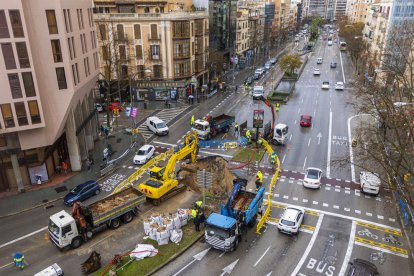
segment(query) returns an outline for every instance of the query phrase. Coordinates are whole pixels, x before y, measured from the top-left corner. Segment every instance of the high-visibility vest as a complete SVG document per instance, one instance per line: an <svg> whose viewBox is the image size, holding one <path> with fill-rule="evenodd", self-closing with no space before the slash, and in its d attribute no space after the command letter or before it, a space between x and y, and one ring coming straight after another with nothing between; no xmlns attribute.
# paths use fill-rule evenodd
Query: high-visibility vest
<svg viewBox="0 0 414 276"><path fill-rule="evenodd" d="M191 118L191 124L194 124L195 119L194 116L194 114Z"/></svg>
<svg viewBox="0 0 414 276"><path fill-rule="evenodd" d="M197 210L193 209L192 210L192 217L195 218L196 218L197 214Z"/></svg>
<svg viewBox="0 0 414 276"><path fill-rule="evenodd" d="M247 130L246 133L246 137L247 137L251 136L250 131L251 130Z"/></svg>
<svg viewBox="0 0 414 276"><path fill-rule="evenodd" d="M201 208L202 206L203 201L202 203L202 201L198 201L197 200L196 205Z"/></svg>
<svg viewBox="0 0 414 276"><path fill-rule="evenodd" d="M258 170L257 174L256 178L257 177L259 182L262 183L263 179L263 176L260 170L259 172Z"/></svg>

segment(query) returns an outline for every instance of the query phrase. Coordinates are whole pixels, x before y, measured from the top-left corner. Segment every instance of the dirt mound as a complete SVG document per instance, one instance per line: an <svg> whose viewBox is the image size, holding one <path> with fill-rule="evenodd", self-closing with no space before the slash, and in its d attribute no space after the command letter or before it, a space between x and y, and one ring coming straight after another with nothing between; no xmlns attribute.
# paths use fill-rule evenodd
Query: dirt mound
<svg viewBox="0 0 414 276"><path fill-rule="evenodd" d="M212 184L211 188L206 189L206 192L212 194L216 196L220 196L227 195L228 192L231 192L233 184L233 180L236 178L233 174L228 167L228 162L223 158L218 156L214 156L198 160L196 163L186 164L181 166L181 170L179 174L180 181L197 192L201 192L201 189L197 185L197 172L204 169L208 172L212 173Z"/></svg>

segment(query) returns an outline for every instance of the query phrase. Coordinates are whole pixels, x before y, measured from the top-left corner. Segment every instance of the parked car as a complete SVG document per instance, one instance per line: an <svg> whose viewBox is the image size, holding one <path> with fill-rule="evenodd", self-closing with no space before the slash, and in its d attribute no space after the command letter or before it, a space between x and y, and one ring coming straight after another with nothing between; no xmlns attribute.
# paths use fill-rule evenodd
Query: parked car
<svg viewBox="0 0 414 276"><path fill-rule="evenodd" d="M342 82L336 82L335 86L335 90L344 90L344 83Z"/></svg>
<svg viewBox="0 0 414 276"><path fill-rule="evenodd" d="M259 74L261 76L264 74L265 70L265 69L261 67L261 68L256 69L255 74Z"/></svg>
<svg viewBox="0 0 414 276"><path fill-rule="evenodd" d="M356 258L358 259L355 259L351 262L348 264L350 265L346 275L349 276L375 276L380 275L376 266L372 263L368 261L361 259Z"/></svg>
<svg viewBox="0 0 414 276"><path fill-rule="evenodd" d="M303 185L304 187L318 189L316 188L320 188L321 184L322 170L321 170L317 168L316 168L311 167L307 168L304 176Z"/></svg>
<svg viewBox="0 0 414 276"><path fill-rule="evenodd" d="M133 163L136 165L140 165L145 164L148 160L152 158L155 152L155 147L151 145L143 145L138 151L135 155L133 159Z"/></svg>
<svg viewBox="0 0 414 276"><path fill-rule="evenodd" d="M330 85L328 81L324 81L322 84L322 89L330 89Z"/></svg>
<svg viewBox="0 0 414 276"><path fill-rule="evenodd" d="M277 59L275 58L271 58L270 61L273 65L274 64L277 62Z"/></svg>
<svg viewBox="0 0 414 276"><path fill-rule="evenodd" d="M74 202L79 201L83 201L95 195L99 194L101 190L99 184L94 180L90 180L86 182L78 185L69 192L64 198L64 204L68 206L72 206Z"/></svg>
<svg viewBox="0 0 414 276"><path fill-rule="evenodd" d="M267 63L266 61L264 68L265 66L266 70L270 70L270 69L272 65L272 64L269 60Z"/></svg>
<svg viewBox="0 0 414 276"><path fill-rule="evenodd" d="M322 64L323 62L323 58L322 57L318 57L317 60L317 64Z"/></svg>
<svg viewBox="0 0 414 276"><path fill-rule="evenodd" d="M300 126L305 127L311 127L312 125L312 116L308 115L301 115L300 118Z"/></svg>
<svg viewBox="0 0 414 276"><path fill-rule="evenodd" d="M313 72L313 75L320 75L321 73L319 68L315 68Z"/></svg>
<svg viewBox="0 0 414 276"><path fill-rule="evenodd" d="M332 46L333 44L332 40L329 40L328 42L328 46Z"/></svg>
<svg viewBox="0 0 414 276"><path fill-rule="evenodd" d="M250 76L246 78L245 83L248 83L246 84L251 85L254 81L255 80L254 76Z"/></svg>
<svg viewBox="0 0 414 276"><path fill-rule="evenodd" d="M330 64L330 68L336 68L337 66L337 62L336 61L332 61Z"/></svg>
<svg viewBox="0 0 414 276"><path fill-rule="evenodd" d="M148 117L146 121L147 127L147 129L151 131L157 135L161 136L162 135L168 135L169 131L169 129L165 122L158 118L159 117L151 116L153 117Z"/></svg>
<svg viewBox="0 0 414 276"><path fill-rule="evenodd" d="M301 208L291 207L287 206L284 210L283 214L282 214L277 226L279 231L282 232L289 234L296 234L299 232L299 228L303 220L305 211Z"/></svg>
<svg viewBox="0 0 414 276"><path fill-rule="evenodd" d="M259 80L261 78L261 74L255 72L254 77L253 75L254 80Z"/></svg>
<svg viewBox="0 0 414 276"><path fill-rule="evenodd" d="M364 171L363 171L361 172L360 173L360 178L361 192L369 194L378 195L380 190L380 186L381 182L379 177L378 174L373 173Z"/></svg>
<svg viewBox="0 0 414 276"><path fill-rule="evenodd" d="M99 103L95 103L95 107L98 113L99 112L103 112L104 110L103 105Z"/></svg>

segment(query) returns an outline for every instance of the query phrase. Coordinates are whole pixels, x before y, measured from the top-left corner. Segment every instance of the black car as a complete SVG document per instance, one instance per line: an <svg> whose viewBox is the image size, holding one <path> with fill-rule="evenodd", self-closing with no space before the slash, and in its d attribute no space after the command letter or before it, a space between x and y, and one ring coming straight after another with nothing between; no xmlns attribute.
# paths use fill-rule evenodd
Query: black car
<svg viewBox="0 0 414 276"><path fill-rule="evenodd" d="M350 266L346 275L349 276L375 276L380 275L378 271L376 266L372 263L368 261L361 259L354 259L350 264L349 262Z"/></svg>
<svg viewBox="0 0 414 276"><path fill-rule="evenodd" d="M336 61L332 61L330 64L330 68L336 68L337 66L337 62Z"/></svg>
<svg viewBox="0 0 414 276"><path fill-rule="evenodd" d="M251 85L254 81L254 76L250 76L246 78L245 83L248 83L246 84Z"/></svg>
<svg viewBox="0 0 414 276"><path fill-rule="evenodd" d="M256 80L260 79L261 75L257 73L255 73L253 77L254 80Z"/></svg>

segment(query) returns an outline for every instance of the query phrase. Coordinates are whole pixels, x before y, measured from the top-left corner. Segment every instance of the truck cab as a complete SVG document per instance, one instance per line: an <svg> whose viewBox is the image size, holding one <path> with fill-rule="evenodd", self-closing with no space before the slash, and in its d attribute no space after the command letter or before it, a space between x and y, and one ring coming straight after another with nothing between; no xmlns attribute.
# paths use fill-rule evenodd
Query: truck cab
<svg viewBox="0 0 414 276"><path fill-rule="evenodd" d="M209 122L204 120L199 119L195 121L194 124L193 130L197 132L198 137L201 139L208 139L207 137L209 136L211 131Z"/></svg>
<svg viewBox="0 0 414 276"><path fill-rule="evenodd" d="M264 87L262 86L254 86L253 93L253 99L261 99L264 95Z"/></svg>
<svg viewBox="0 0 414 276"><path fill-rule="evenodd" d="M276 145L282 145L286 144L288 137L288 126L284 124L280 123L276 125L274 130L273 143Z"/></svg>
<svg viewBox="0 0 414 276"><path fill-rule="evenodd" d="M68 246L72 245L73 240L79 236L77 225L75 219L69 214L63 210L51 216L49 220L49 224L48 229L50 241L60 248L64 248Z"/></svg>
<svg viewBox="0 0 414 276"><path fill-rule="evenodd" d="M239 229L238 228L236 219L219 214L213 212L208 218L206 222L205 238L207 243L213 247L213 248L227 252L235 250L239 241L238 239L239 233L238 234Z"/></svg>

